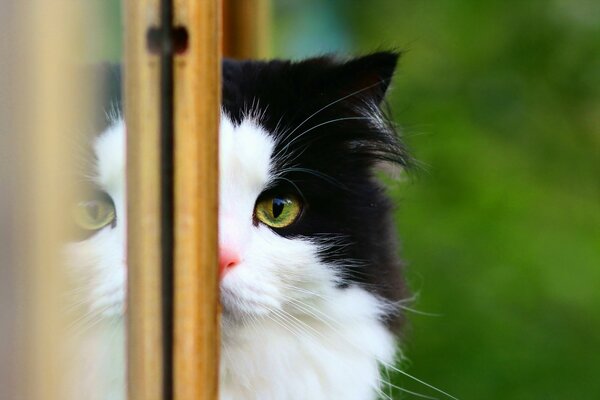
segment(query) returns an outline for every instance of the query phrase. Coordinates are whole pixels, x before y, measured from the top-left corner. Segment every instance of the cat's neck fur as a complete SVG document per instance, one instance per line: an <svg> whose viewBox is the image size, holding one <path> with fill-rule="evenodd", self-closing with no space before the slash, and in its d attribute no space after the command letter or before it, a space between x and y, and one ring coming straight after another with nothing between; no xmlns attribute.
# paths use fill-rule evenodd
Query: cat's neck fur
<svg viewBox="0 0 600 400"><path fill-rule="evenodd" d="M379 304L372 296L357 287L343 291L332 291L326 294L327 301L317 300L318 305L307 304L300 306L309 312L296 313L292 310L286 311L286 324L276 317L262 318L233 330L224 328L222 339L221 372L221 398L225 400L246 399L276 400L281 399L308 399L319 400L334 399L357 400L372 399L382 385L379 366L393 364L395 344L394 337L379 320Z"/></svg>

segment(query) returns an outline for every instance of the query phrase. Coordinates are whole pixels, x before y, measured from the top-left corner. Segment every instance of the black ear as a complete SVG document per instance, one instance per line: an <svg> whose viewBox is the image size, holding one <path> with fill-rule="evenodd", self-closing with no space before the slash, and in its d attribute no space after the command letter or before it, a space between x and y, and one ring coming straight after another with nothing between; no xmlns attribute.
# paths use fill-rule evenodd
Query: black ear
<svg viewBox="0 0 600 400"><path fill-rule="evenodd" d="M400 54L396 52L379 52L350 60L343 64L341 68L340 75L341 82L348 94L363 90L365 96L369 97L378 104L382 101L393 77Z"/></svg>
<svg viewBox="0 0 600 400"><path fill-rule="evenodd" d="M382 101L385 95L393 76L400 54L397 52L379 52L353 59L344 62L334 69L332 79L341 91L340 95L356 95L360 97L367 98L378 104Z"/></svg>

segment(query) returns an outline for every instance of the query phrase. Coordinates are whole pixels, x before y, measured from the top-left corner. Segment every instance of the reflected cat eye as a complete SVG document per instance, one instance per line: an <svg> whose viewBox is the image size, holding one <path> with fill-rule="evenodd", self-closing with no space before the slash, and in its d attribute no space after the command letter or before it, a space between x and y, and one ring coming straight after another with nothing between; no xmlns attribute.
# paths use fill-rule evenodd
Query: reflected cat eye
<svg viewBox="0 0 600 400"><path fill-rule="evenodd" d="M72 211L73 220L78 228L87 231L96 231L101 229L114 222L116 218L116 213L114 203L109 195L102 191L98 191L93 193L88 197L74 204Z"/></svg>
<svg viewBox="0 0 600 400"><path fill-rule="evenodd" d="M268 195L260 197L255 207L255 215L258 220L268 226L275 228L281 228L289 226L296 221L302 210L302 203L299 197L291 194L277 194L275 195Z"/></svg>

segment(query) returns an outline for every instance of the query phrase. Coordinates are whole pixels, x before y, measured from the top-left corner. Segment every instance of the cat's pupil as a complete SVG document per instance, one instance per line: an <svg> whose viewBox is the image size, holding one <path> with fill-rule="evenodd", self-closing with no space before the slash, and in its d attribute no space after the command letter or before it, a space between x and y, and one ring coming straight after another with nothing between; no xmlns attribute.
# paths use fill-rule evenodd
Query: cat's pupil
<svg viewBox="0 0 600 400"><path fill-rule="evenodd" d="M100 215L100 207L98 203L94 201L86 202L85 206L87 210L88 215L94 220L98 219Z"/></svg>
<svg viewBox="0 0 600 400"><path fill-rule="evenodd" d="M281 214L286 204L286 200L281 197L274 197L273 199L272 206L273 218L278 218Z"/></svg>

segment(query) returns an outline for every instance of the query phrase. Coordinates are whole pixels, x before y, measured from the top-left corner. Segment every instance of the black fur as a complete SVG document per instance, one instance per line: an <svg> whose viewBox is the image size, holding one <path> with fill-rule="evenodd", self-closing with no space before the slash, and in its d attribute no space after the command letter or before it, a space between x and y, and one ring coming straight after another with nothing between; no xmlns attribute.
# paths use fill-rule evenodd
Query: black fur
<svg viewBox="0 0 600 400"><path fill-rule="evenodd" d="M275 138L275 157L272 161L280 178L275 186L268 190L278 192L296 191L304 200L304 208L300 217L290 226L274 230L282 236L299 236L330 243L332 238L338 239L335 245L321 254L322 259L348 266L348 260L353 260L353 265L344 267L343 275L346 280L341 286L357 284L389 300L397 301L406 297L391 214L392 206L383 188L373 175L375 164L385 161L407 166L408 157L392 126L386 122L379 108L392 77L398 58L397 53L383 52L342 62L332 57L314 58L299 62L281 61L224 61L222 104L225 113L237 124L250 114ZM402 318L399 312L389 316L388 322L391 327L399 327Z"/></svg>

